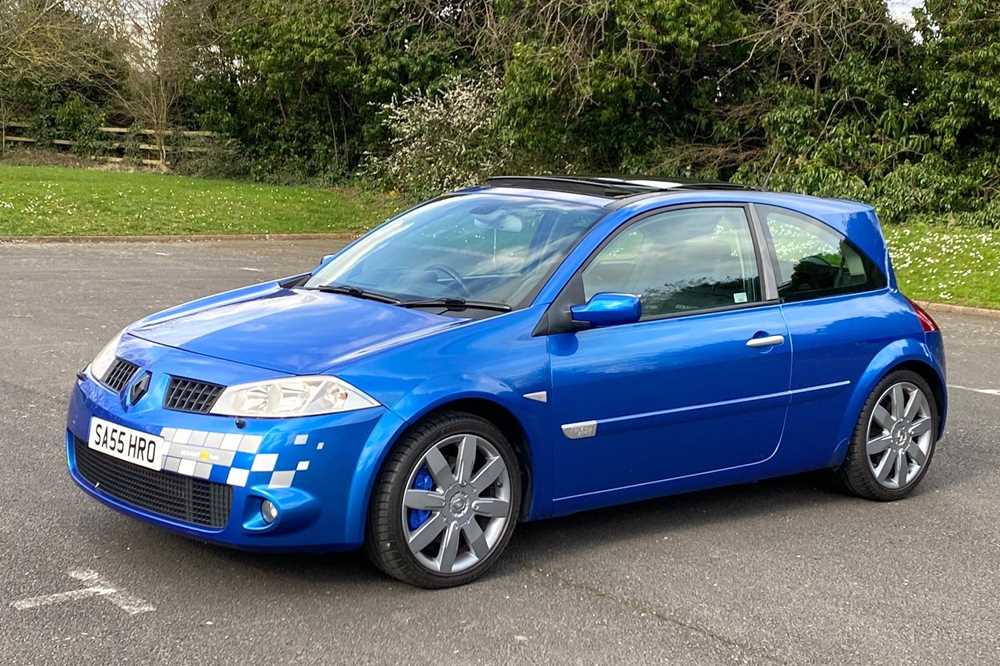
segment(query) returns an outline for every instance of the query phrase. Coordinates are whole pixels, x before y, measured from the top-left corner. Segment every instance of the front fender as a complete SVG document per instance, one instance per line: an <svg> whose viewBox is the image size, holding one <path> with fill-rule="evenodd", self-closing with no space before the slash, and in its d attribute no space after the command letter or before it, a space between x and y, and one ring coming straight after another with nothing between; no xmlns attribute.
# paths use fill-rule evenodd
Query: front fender
<svg viewBox="0 0 1000 666"><path fill-rule="evenodd" d="M420 384L390 409L373 430L359 457L349 498L348 517L350 535L359 539L363 538L371 496L379 473L388 455L408 429L430 413L462 401L475 400L489 402L509 412L520 425L525 439L525 453L535 481L530 488L549 487L549 483L538 483L538 474L549 472L552 462L541 447L531 445L540 437L546 405L524 399L512 387L497 379L486 377L461 377L445 380L439 376ZM534 497L525 497L529 507L539 507ZM455 390L457 385L465 386L462 390Z"/></svg>
<svg viewBox="0 0 1000 666"><path fill-rule="evenodd" d="M405 430L405 422L388 408L371 432L358 457L347 499L344 541L359 544L364 542L368 509L372 489L387 452L392 448L400 433Z"/></svg>
<svg viewBox="0 0 1000 666"><path fill-rule="evenodd" d="M460 401L479 400L500 408L517 422L524 437L525 455L533 478L532 489L550 488L550 451L543 444L548 404L523 398L525 394L549 390L551 382L546 339L530 335L544 306L503 314L477 322L462 324L366 357L355 359L330 371L378 400L389 412L366 443L358 464L351 494L351 518L362 532L373 486L384 461L403 433L429 413ZM545 499L533 495L525 500L532 509L531 517L538 517L535 511L546 506Z"/></svg>
<svg viewBox="0 0 1000 666"><path fill-rule="evenodd" d="M839 466L844 460L854 432L860 412L869 396L880 381L895 368L907 363L917 362L929 367L935 372L942 387L946 385L944 371L928 344L913 338L904 338L889 343L875 356L861 375L854 388L838 429L837 443L830 460L830 467ZM946 405L940 405L942 424L946 411Z"/></svg>

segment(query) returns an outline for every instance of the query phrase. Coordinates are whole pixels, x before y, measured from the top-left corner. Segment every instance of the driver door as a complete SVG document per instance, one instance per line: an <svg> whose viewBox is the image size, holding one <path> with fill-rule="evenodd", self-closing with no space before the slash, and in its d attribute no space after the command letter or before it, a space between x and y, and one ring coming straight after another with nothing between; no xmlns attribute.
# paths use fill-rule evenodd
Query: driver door
<svg viewBox="0 0 1000 666"><path fill-rule="evenodd" d="M570 510L663 494L671 481L759 463L771 457L778 448L787 407L792 350L778 300L766 300L762 289L761 264L745 207L721 205L666 209L628 223L596 253L567 287L576 302L583 302L601 291L640 294L642 318L635 323L549 335L552 380L551 407L555 418L557 507Z"/></svg>

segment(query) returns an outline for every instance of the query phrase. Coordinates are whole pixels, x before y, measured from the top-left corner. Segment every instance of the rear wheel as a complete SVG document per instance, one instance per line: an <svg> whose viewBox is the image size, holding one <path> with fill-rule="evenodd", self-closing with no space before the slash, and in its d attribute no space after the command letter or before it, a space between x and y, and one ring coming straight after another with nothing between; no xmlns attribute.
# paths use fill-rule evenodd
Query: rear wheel
<svg viewBox="0 0 1000 666"><path fill-rule="evenodd" d="M367 544L369 556L382 571L407 583L430 588L449 587L468 583L484 574L497 560L509 541L515 526L520 505L521 481L516 455L501 431L489 421L467 413L449 412L428 420L410 432L392 453L377 481L371 506Z"/></svg>
<svg viewBox="0 0 1000 666"><path fill-rule="evenodd" d="M842 485L851 493L873 500L889 501L903 498L913 490L926 473L934 453L939 420L938 408L931 388L921 376L911 371L897 371L883 379L868 398L860 416L848 454L837 474Z"/></svg>

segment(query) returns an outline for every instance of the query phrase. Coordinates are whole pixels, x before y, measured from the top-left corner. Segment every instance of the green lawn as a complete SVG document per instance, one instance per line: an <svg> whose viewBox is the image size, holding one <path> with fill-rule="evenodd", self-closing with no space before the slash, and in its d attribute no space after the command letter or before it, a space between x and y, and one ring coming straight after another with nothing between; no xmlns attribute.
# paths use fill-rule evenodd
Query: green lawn
<svg viewBox="0 0 1000 666"><path fill-rule="evenodd" d="M16 166L0 164L0 236L83 235L207 234L356 233L371 227L405 205L403 199L348 188L328 189L261 185L236 181L191 178L144 172L136 173L47 166ZM885 228L902 290L913 299L1000 308L1000 230L913 224Z"/></svg>
<svg viewBox="0 0 1000 666"><path fill-rule="evenodd" d="M348 188L328 189L263 185L237 181L193 178L146 172L107 171L51 166L16 166L0 164L0 236L198 234L352 233L362 231L386 218L403 204L401 200Z"/></svg>
<svg viewBox="0 0 1000 666"><path fill-rule="evenodd" d="M937 225L909 225L886 226L885 232L901 289L910 297L918 300L993 308L1000 308L1000 230Z"/></svg>

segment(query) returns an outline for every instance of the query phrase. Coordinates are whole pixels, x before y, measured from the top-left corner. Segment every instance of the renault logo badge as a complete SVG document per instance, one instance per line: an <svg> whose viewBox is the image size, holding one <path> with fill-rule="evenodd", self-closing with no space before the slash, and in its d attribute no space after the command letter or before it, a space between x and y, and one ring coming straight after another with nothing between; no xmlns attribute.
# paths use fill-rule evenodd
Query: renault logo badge
<svg viewBox="0 0 1000 666"><path fill-rule="evenodd" d="M148 391L150 383L151 377L150 373L147 370L140 379L132 384L129 390L129 403L133 405L137 403Z"/></svg>

